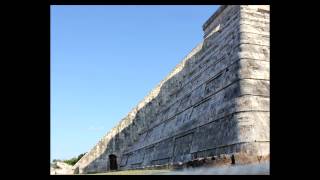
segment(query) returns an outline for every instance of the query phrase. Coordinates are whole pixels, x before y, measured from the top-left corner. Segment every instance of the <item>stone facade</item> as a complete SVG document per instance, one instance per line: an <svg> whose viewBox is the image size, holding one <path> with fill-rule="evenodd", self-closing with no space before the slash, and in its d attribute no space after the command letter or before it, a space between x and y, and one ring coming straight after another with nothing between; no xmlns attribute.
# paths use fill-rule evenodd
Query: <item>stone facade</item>
<svg viewBox="0 0 320 180"><path fill-rule="evenodd" d="M191 51L180 64L143 99L140 103L107 134L73 167L77 173L105 172L115 167L110 167L110 157L116 157L117 169L149 168L164 165L172 165L190 162L198 158L211 157L223 157L228 163L230 157L234 158L234 163L248 163L269 157L269 120L269 85L270 80L269 71L270 50L269 37L269 5L263 5L255 6L251 5L224 5L219 8L216 13L207 20L203 26L204 34L204 40Z"/></svg>

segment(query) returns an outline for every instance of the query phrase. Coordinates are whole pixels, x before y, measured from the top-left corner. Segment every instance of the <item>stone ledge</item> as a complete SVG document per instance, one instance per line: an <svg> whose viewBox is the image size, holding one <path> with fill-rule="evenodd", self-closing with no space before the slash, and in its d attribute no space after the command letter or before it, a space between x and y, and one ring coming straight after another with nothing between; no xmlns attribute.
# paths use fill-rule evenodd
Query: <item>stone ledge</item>
<svg viewBox="0 0 320 180"><path fill-rule="evenodd" d="M221 5L213 15L204 23L202 29L203 27L203 31L205 31L206 28L220 15L227 6L228 5Z"/></svg>

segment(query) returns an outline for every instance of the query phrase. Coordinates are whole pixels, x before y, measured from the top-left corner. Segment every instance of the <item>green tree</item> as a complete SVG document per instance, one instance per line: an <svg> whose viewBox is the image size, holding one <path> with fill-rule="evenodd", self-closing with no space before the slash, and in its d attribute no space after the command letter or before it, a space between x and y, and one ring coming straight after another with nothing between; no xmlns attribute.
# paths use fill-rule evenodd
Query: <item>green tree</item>
<svg viewBox="0 0 320 180"><path fill-rule="evenodd" d="M52 163L53 162L54 163L62 160L57 159L53 159Z"/></svg>
<svg viewBox="0 0 320 180"><path fill-rule="evenodd" d="M83 153L78 156L78 162L83 156L87 153Z"/></svg>
<svg viewBox="0 0 320 180"><path fill-rule="evenodd" d="M79 157L74 157L70 159L62 161L68 164L73 166L74 165L87 153L83 153L79 155L77 156Z"/></svg>

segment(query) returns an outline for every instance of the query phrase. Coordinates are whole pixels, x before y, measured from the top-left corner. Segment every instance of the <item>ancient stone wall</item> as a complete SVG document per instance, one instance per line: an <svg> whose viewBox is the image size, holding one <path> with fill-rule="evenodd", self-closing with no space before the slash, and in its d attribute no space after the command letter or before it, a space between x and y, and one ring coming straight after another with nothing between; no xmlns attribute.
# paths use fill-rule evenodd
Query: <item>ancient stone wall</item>
<svg viewBox="0 0 320 180"><path fill-rule="evenodd" d="M250 162L269 155L269 34L269 6L228 5L222 6L203 24L204 40L186 56L182 62L162 81L115 127L98 142L74 167L78 173L103 172L111 169L109 155L115 155L119 169L147 168L162 165L171 165L188 162L201 157L227 155L234 155L236 162Z"/></svg>

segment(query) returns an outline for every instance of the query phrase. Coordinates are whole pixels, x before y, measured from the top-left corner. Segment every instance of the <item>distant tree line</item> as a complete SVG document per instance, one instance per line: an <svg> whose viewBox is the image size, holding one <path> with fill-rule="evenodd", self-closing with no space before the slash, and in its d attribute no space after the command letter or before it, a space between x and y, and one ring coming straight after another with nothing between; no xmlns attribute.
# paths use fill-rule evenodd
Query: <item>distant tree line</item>
<svg viewBox="0 0 320 180"><path fill-rule="evenodd" d="M64 160L55 159L54 158L53 163L60 161L61 163L61 161L65 163L73 166L74 165L87 153L83 153L81 154L76 157L74 157L70 159Z"/></svg>

